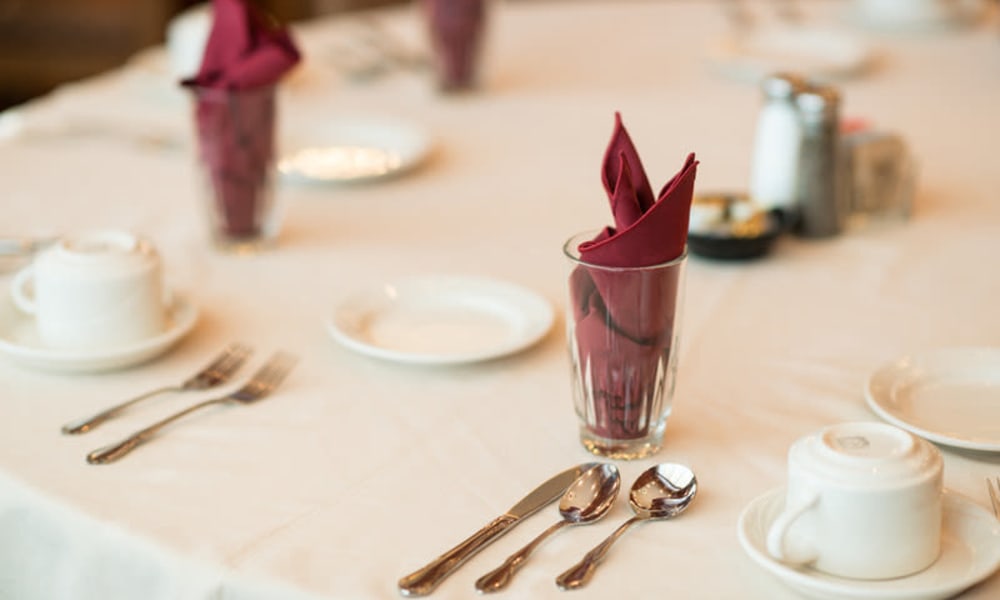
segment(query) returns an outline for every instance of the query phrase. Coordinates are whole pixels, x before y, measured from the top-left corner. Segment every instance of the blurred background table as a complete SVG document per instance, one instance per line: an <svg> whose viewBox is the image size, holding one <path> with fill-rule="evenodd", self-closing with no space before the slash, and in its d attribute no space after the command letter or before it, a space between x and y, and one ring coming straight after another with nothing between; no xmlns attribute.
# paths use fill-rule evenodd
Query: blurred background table
<svg viewBox="0 0 1000 600"><path fill-rule="evenodd" d="M2 360L4 417L0 422L0 598L16 598L179 598L393 598L398 577L421 566L506 509L545 476L592 458L577 442L562 321L538 346L506 359L454 368L411 367L360 356L332 342L322 324L337 298L359 287L424 273L485 275L532 287L563 311L567 270L559 247L569 235L609 222L598 172L615 110L621 111L657 188L695 151L701 161L697 191L745 189L759 95L757 87L721 76L704 58L707 41L731 27L719 5L705 2L497 2L491 17L482 89L467 95L439 95L425 73L401 73L365 83L349 81L326 60L351 30L351 16L317 18L295 25L307 60L281 93L285 122L321 126L325 118L359 115L390 116L417 122L434 135L435 152L421 169L395 180L360 186L281 186L289 210L278 248L253 257L219 254L209 246L196 189L188 101L166 72L161 48L141 54L123 68L80 82L0 116L0 130L23 132L0 143L5 233L31 235L95 227L126 228L148 235L162 251L171 281L201 308L201 322L182 344L156 361L120 372L75 376L32 371ZM950 346L996 346L1000 341L1000 276L991 262L1000 250L1000 180L992 163L1000 151L1000 45L994 21L975 26L919 35L865 34L880 57L871 72L840 82L846 113L904 135L921 166L915 214L909 222L857 228L828 241L783 240L765 261L734 264L690 258L675 405L662 451L652 460L620 464L625 488L654 461L686 462L697 472L702 492L680 519L638 527L616 546L582 597L793 598L794 593L747 558L736 539L736 518L754 497L783 484L786 447L800 436L832 422L876 419L865 405L861 388L874 368L905 353ZM110 467L87 465L84 454L188 403L191 397L165 397L84 436L61 436L60 424L191 372L226 343L239 338L257 347L257 361L279 347L301 354L303 362L273 399L251 407L201 414ZM556 536L539 551L505 594L513 598L562 597L552 579L630 514L623 498L603 523ZM472 597L472 582L556 518L552 506L476 556L437 590L438 598ZM1000 457L944 448L946 486L985 505L984 477L1000 472ZM412 41L422 37L413 6L371 13ZM982 600L1000 595L998 575L963 596ZM839 3L817 3L817 17L839 24Z"/></svg>

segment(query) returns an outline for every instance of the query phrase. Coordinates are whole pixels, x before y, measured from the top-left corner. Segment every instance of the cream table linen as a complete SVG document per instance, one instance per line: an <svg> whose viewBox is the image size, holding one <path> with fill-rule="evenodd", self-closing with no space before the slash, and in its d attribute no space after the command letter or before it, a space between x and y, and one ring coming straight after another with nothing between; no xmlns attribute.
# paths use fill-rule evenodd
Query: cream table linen
<svg viewBox="0 0 1000 600"><path fill-rule="evenodd" d="M565 237L609 219L597 174L615 110L621 110L653 179L665 178L694 150L701 161L698 190L745 188L759 94L753 86L719 77L703 60L704 43L727 26L714 2L515 2L495 4L482 93L440 97L422 77L402 75L360 86L338 78L322 61L345 24L335 18L302 24L297 30L312 64L287 85L282 104L285 119L318 124L326 117L365 114L409 118L432 130L438 146L427 166L404 178L364 187L282 187L290 206L279 248L252 258L219 254L209 249L195 187L186 99L165 80L154 51L119 71L63 89L0 119L0 130L24 132L0 144L3 233L57 232L86 227L122 227L145 233L160 247L172 283L203 310L199 325L175 350L148 364L113 373L75 376L28 370L0 360L3 406L0 437L0 598L394 598L396 581L479 528L551 473L591 458L577 442L562 322L535 348L502 360L454 368L407 367L354 354L330 341L321 323L338 296L358 287L425 273L486 275L530 286L563 310L566 268L559 249ZM905 134L921 166L916 216L904 225L858 229L830 241L783 240L769 259L740 265L690 259L675 410L657 461L684 462L697 472L702 492L682 519L635 528L616 546L580 598L793 598L796 594L751 562L736 542L736 518L749 501L783 482L786 447L797 437L833 422L876 419L863 403L862 386L875 367L904 353L941 347L999 345L1000 175L1000 41L995 31L980 28L946 34L871 38L883 53L875 73L842 83L846 113ZM233 339L256 346L257 363L278 347L301 354L302 363L273 398L258 405L201 413L112 466L87 466L84 454L202 396L165 396L82 437L60 436L60 424L156 385L180 380ZM575 529L546 542L504 595L509 598L562 598L552 579L631 513L623 500L602 523ZM551 506L482 552L437 589L436 598L473 598L472 582L558 517ZM1000 473L1000 457L944 448L946 485L984 504L983 476ZM415 12L386 11L390 23L417 38ZM1000 575L963 596L984 599L1000 596ZM625 488L654 460L620 464ZM108 135L92 131L105 122L121 127ZM821 3L831 19L841 5Z"/></svg>

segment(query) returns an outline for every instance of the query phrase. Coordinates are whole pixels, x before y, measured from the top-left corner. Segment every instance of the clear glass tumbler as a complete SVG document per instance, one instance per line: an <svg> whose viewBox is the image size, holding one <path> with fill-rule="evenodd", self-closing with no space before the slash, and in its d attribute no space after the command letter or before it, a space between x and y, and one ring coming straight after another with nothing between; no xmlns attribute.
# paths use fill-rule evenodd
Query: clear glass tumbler
<svg viewBox="0 0 1000 600"><path fill-rule="evenodd" d="M276 203L275 186L275 149L277 113L276 89L273 85L245 90L191 87L194 101L193 111L198 145L198 161L212 239L219 248L241 252L257 250L274 242L279 230L282 216Z"/></svg>
<svg viewBox="0 0 1000 600"><path fill-rule="evenodd" d="M597 232L577 234L564 244L564 253L570 262L569 289L569 310L567 316L568 349L572 366L572 383L575 408L579 418L581 443L592 453L614 459L637 459L653 454L661 448L667 421L671 411L677 367L677 356L686 253L669 262L645 267L608 267L582 262L578 248L581 242L593 239Z"/></svg>

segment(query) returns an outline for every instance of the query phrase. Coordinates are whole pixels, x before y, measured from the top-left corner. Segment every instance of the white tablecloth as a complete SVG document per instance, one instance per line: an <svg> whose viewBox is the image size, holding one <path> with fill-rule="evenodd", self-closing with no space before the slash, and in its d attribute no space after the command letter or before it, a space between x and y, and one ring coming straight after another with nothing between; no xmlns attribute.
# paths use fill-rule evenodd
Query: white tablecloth
<svg viewBox="0 0 1000 600"><path fill-rule="evenodd" d="M417 173L375 185L282 187L289 209L278 248L251 258L220 254L207 243L194 174L186 99L170 84L155 51L116 73L67 88L9 115L0 124L77 133L26 136L0 145L2 233L23 235L115 226L149 235L164 256L170 281L203 311L197 329L177 347L154 362L110 374L55 375L0 360L0 598L57 598L394 598L397 580L469 535L554 472L592 458L577 441L562 320L538 346L506 359L454 368L404 366L359 355L332 342L321 323L338 297L359 287L426 273L486 275L529 286L563 310L567 268L559 248L568 235L609 222L598 170L615 111L620 109L657 188L695 151L701 161L697 190L745 189L759 94L754 86L720 77L704 60L705 42L728 26L714 2L609 2L525 2L494 5L483 90L470 95L442 96L421 76L400 75L366 84L350 83L324 68L323 58L342 29L335 19L300 25L299 38L312 62L290 82L281 99L285 118L318 123L329 116L388 115L418 122L434 134L437 151ZM842 82L846 113L903 134L921 165L915 217L903 225L856 229L828 241L782 240L768 259L740 265L690 259L675 405L663 450L652 459L620 463L624 489L648 466L661 461L688 463L697 473L701 492L689 511L675 521L647 524L626 534L579 597L790 598L796 595L749 559L737 543L736 518L754 497L783 484L786 449L794 439L830 423L874 419L861 389L872 370L899 355L942 347L999 345L1000 175L1000 38L983 27L946 33L871 37L881 53L877 68L867 76ZM84 436L62 436L59 425L159 384L179 381L233 339L255 345L257 362L279 347L301 355L301 364L273 399L250 407L202 413L112 465L88 466L83 455L195 400L197 395L163 397ZM511 598L561 597L552 579L631 514L623 499L602 523L563 532L541 548L505 594ZM438 598L472 597L474 580L559 517L550 506L478 555L437 589ZM984 476L1000 474L998 456L944 449L946 486L985 505ZM125 132L144 126L176 135L180 145L153 146L126 133L93 134L94 125L113 124ZM386 12L393 24L417 37L415 12ZM964 596L983 599L1000 596L999 575Z"/></svg>

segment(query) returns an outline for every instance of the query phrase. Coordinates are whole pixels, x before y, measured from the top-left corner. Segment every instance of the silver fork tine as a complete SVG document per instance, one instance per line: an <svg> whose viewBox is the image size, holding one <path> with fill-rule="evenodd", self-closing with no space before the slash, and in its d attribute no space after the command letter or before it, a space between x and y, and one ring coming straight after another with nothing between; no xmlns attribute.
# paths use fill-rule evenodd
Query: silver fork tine
<svg viewBox="0 0 1000 600"><path fill-rule="evenodd" d="M249 346L241 343L231 343L214 360L182 384L162 387L142 394L91 416L68 423L62 427L63 434L76 434L88 432L107 420L123 412L128 408L148 398L165 393L207 389L221 384L229 380L242 365L252 352Z"/></svg>
<svg viewBox="0 0 1000 600"><path fill-rule="evenodd" d="M252 401L263 397L271 392L281 383L298 361L294 356L283 352L278 352L252 377L249 382L231 395L232 399L243 401Z"/></svg>
<svg viewBox="0 0 1000 600"><path fill-rule="evenodd" d="M206 389L229 379L242 365L252 352L250 347L242 343L233 343L228 346L214 361L182 384L184 390Z"/></svg>
<svg viewBox="0 0 1000 600"><path fill-rule="evenodd" d="M100 448L87 455L87 461L92 464L101 464L115 461L130 452L136 447L151 438L154 434L165 426L193 412L212 405L234 402L248 404L266 396L282 382L297 362L297 358L288 353L278 352L252 376L250 380L236 391L226 395L197 403L132 434L118 443Z"/></svg>
<svg viewBox="0 0 1000 600"><path fill-rule="evenodd" d="M986 480L990 498L991 499L992 507L997 519L1000 519L1000 477L996 477L992 482L989 477Z"/></svg>

